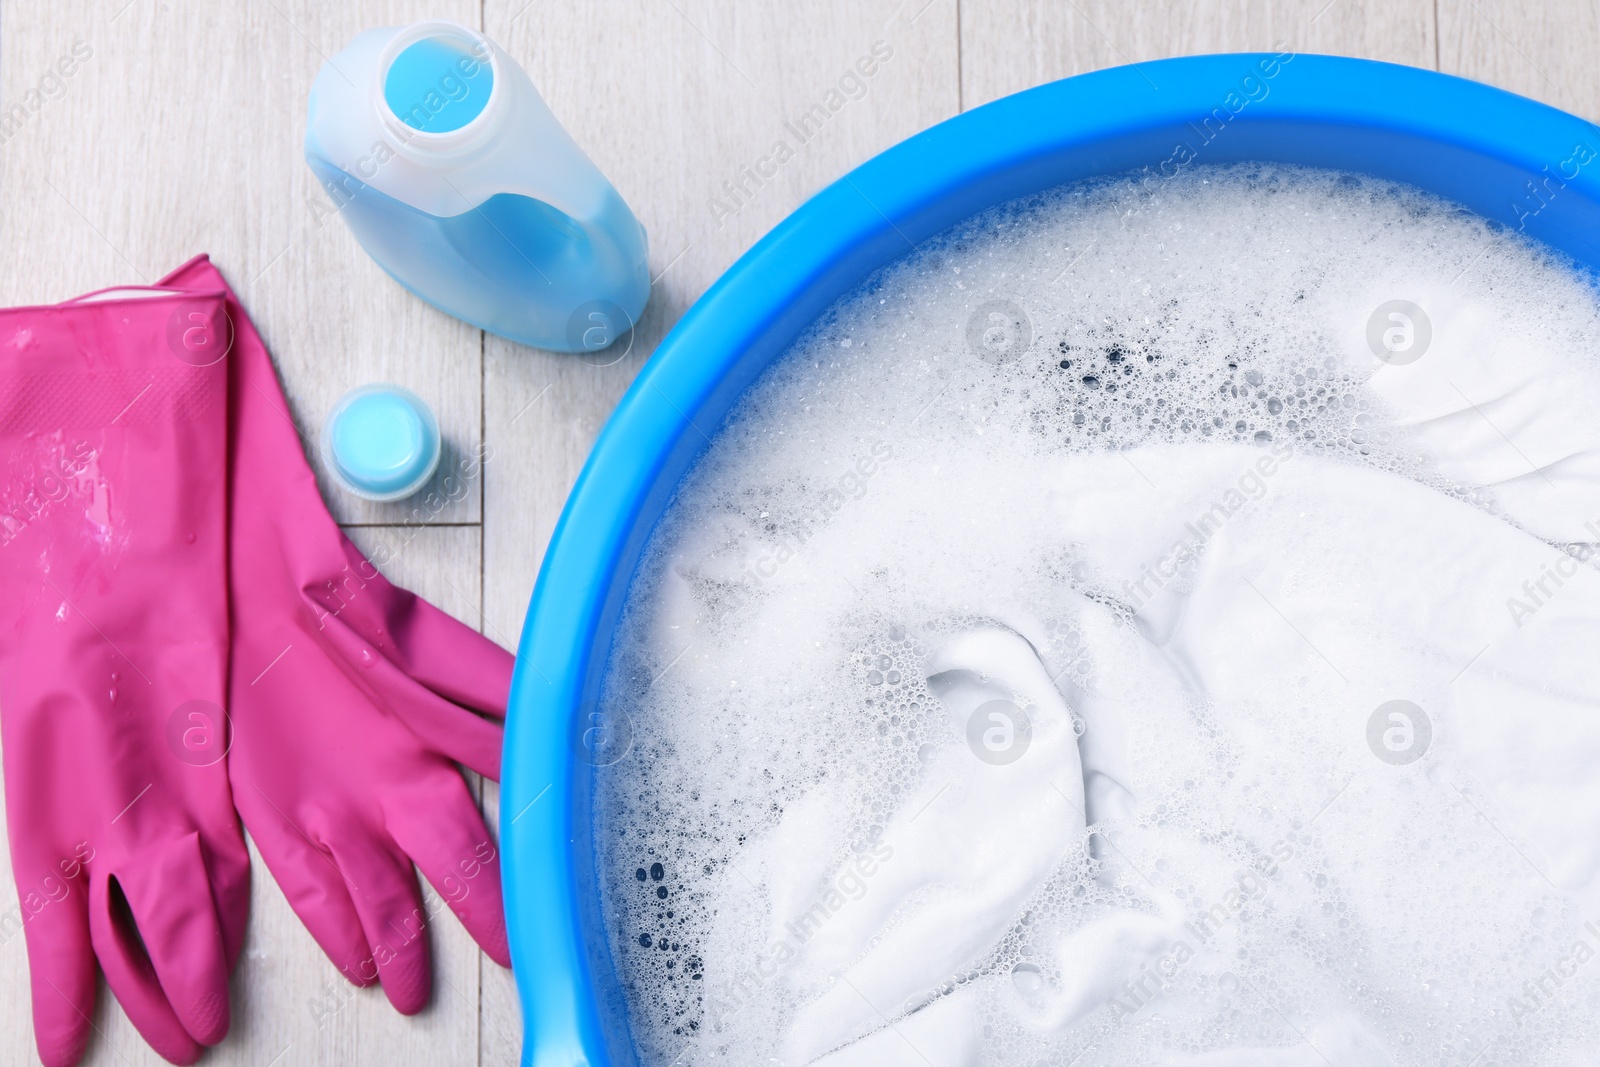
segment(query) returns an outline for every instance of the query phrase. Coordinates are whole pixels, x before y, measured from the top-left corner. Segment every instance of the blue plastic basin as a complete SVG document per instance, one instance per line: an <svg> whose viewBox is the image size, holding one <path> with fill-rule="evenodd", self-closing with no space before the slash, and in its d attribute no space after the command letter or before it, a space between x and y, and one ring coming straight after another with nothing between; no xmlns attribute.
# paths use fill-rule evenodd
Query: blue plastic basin
<svg viewBox="0 0 1600 1067"><path fill-rule="evenodd" d="M703 450L740 394L825 308L872 272L960 220L1001 202L1072 180L1147 168L1152 181L1197 165L1255 160L1337 168L1410 183L1548 243L1590 267L1600 267L1600 130L1573 115L1484 85L1424 70L1354 59L1307 55L1230 54L1173 59L1091 73L1022 92L946 121L882 153L814 196L744 255L695 304L650 359L599 437L549 544L522 634L506 735L500 829L512 953L525 1024L524 1065L619 1067L637 1064L600 914L589 813L595 762L577 758L585 732L609 728L592 714L621 606L644 544L681 476Z"/></svg>

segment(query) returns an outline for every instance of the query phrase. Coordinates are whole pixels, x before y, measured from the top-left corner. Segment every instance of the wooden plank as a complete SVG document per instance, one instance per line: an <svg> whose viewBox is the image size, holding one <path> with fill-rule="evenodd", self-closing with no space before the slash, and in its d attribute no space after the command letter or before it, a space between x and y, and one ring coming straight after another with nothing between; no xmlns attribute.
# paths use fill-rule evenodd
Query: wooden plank
<svg viewBox="0 0 1600 1067"><path fill-rule="evenodd" d="M198 252L208 252L235 286L275 355L296 416L313 441L336 398L356 384L387 380L406 385L432 404L452 450L473 450L481 437L481 333L425 305L386 277L326 205L302 154L307 94L322 61L363 28L443 15L477 22L476 0L392 0L356 5L327 5L304 0L242 5L186 0L156 5L145 0L21 0L4 8L4 87L7 101L20 99L76 47L85 54L57 99L50 100L5 143L0 235L0 300L7 304L60 300L92 288L149 282ZM342 521L399 522L412 513L405 505L375 505L334 490L329 504ZM442 522L477 521L480 504L476 493L424 518Z"/></svg>
<svg viewBox="0 0 1600 1067"><path fill-rule="evenodd" d="M1492 84L1548 103L1593 120L1600 116L1600 83L1593 75L1593 57L1600 44L1600 15L1591 4L1525 4L1496 0L1439 0L1440 70Z"/></svg>
<svg viewBox="0 0 1600 1067"><path fill-rule="evenodd" d="M196 251L209 250L236 285L274 351L302 426L315 428L344 388L369 380L398 380L431 401L458 455L486 441L492 450L480 488L421 522L475 523L420 531L388 568L397 579L467 619L483 608L487 633L513 646L543 548L594 435L648 353L693 300L749 245L813 191L877 151L949 114L1039 82L1103 66L1190 52L1291 46L1434 66L1501 85L1594 117L1600 88L1582 75L1597 32L1594 12L1571 2L1535 9L1501 0L1440 0L1437 36L1430 0L1254 0L965 2L953 0L736 5L729 0L628 0L604 7L484 0L481 25L527 67L552 107L650 228L656 292L628 353L581 360L482 337L404 293L363 254L343 226L312 206L318 193L300 156L306 94L321 62L359 29L441 15L479 26L480 4L379 0L330 7L303 0L221 5L194 0L22 0L0 7L0 101L18 101L81 39L93 53L0 148L0 303L56 300L93 287L151 279ZM251 937L236 982L235 1031L206 1063L516 1063L521 1037L511 976L479 955L453 919L435 927L439 995L419 1020L399 1019L376 990L357 994L331 1016L310 1006L342 986L258 863ZM19 935L0 946L0 1060L32 1063L25 955ZM894 50L856 100L848 100L803 142L785 126L819 102L879 39ZM159 1064L104 996L91 1063ZM344 522L395 522L411 509L371 506L334 492L331 505ZM761 181L747 175L782 139L791 156ZM0 859L0 916L17 903L6 862ZM400 536L394 528L356 530L358 543Z"/></svg>
<svg viewBox="0 0 1600 1067"><path fill-rule="evenodd" d="M698 296L738 255L809 195L884 148L957 111L955 0L831 0L803 5L712 3L705 0L634 0L608 5L529 3L524 0L487 0L484 29L525 66L557 116L619 189L649 230L652 272L660 276L629 350L584 358L535 350L488 338L486 357L486 439L493 453L486 465L485 542L487 632L504 642L518 636L541 556L569 490L605 418L659 340ZM521 1042L513 983L485 965L483 1063L513 1063ZM802 140L789 126L816 104L826 108L834 89L838 106ZM847 73L878 44L891 53L857 89ZM491 785L484 800L492 811L497 796Z"/></svg>
<svg viewBox="0 0 1600 1067"><path fill-rule="evenodd" d="M1238 3L1210 0L1004 0L961 4L963 105L969 108L1037 84L1101 68L1183 54L1275 50L1285 44L1298 51L1353 55L1432 68L1436 65L1432 0L1250 0Z"/></svg>

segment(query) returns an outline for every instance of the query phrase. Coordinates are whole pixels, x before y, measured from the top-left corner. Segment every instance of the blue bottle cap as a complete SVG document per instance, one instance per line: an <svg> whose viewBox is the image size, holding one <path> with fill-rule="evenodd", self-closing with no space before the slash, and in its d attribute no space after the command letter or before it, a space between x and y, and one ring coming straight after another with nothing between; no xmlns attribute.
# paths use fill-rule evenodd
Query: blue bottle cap
<svg viewBox="0 0 1600 1067"><path fill-rule="evenodd" d="M438 34L421 38L399 52L383 77L384 101L395 116L414 129L429 133L448 133L462 128L482 114L495 85L486 44L445 23Z"/></svg>
<svg viewBox="0 0 1600 1067"><path fill-rule="evenodd" d="M441 439L437 421L428 406L411 391L389 384L374 384L357 387L341 398L329 415L323 437L323 456L328 467L344 487L359 497L380 502L398 500L417 492L432 476L440 461Z"/></svg>

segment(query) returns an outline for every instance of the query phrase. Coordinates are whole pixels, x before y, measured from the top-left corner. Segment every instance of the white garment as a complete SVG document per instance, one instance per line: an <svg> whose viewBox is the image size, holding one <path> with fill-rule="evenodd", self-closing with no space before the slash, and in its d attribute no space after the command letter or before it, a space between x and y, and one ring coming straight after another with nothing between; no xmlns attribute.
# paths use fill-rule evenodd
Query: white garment
<svg viewBox="0 0 1600 1067"><path fill-rule="evenodd" d="M1448 288L1432 288L1415 296L1430 321L1432 341L1413 363L1380 363L1367 349L1364 337L1351 338L1347 346L1350 365L1372 374L1365 386L1386 406L1388 419L1410 436L1410 446L1431 456L1440 474L1461 485L1485 487L1510 519L1538 536L1563 543L1600 543L1600 419L1595 419L1596 387L1593 374L1582 374L1565 345L1531 337L1530 323L1514 320L1483 300L1467 301Z"/></svg>
<svg viewBox="0 0 1600 1067"><path fill-rule="evenodd" d="M958 637L930 657L926 673L959 730L986 699L1007 698L1028 705L1037 725L1032 748L1013 766L987 766L961 745L942 752L920 792L908 798L883 835L895 850L863 900L851 904L801 950L800 972L836 978L822 995L801 1008L786 1039L787 1064L892 1062L912 1030L968 1036L976 1024L972 999L962 992L921 1007L916 997L984 958L1066 850L1083 847L1085 800L1119 819L1137 811L1138 789L1128 756L1127 731L1181 709L1185 694L1200 693L1214 704L1290 706L1308 681L1351 710L1354 737L1367 711L1401 693L1428 708L1451 766L1479 787L1561 887L1592 903L1600 902L1600 792L1592 788L1593 768L1600 765L1600 697L1593 683L1593 649L1600 646L1600 574L1580 568L1519 627L1505 604L1557 554L1549 546L1502 520L1394 475L1307 456L1287 457L1200 539L1190 531L1265 454L1252 448L1142 449L1128 457L1090 456L1060 462L1048 484L1061 539L1079 546L1095 586L1116 595L1182 542L1193 550L1171 577L1135 593L1138 639L1130 642L1101 602L1077 602L1078 620L1098 654L1096 676L1084 686L1066 682L1071 708L1027 639L999 624ZM1064 978L1036 1003L1014 1009L1026 1026L1061 1030L1106 1004L1122 981L1171 944L1179 919L1129 911L1102 918L1066 936L1054 951ZM1320 1063L1315 1035L1309 1048L1222 1051L1179 1063L1195 1066ZM1329 1024L1327 1043L1345 1050L1339 1063L1383 1064L1381 1048L1354 1023ZM957 1067L977 1063L965 1038L931 1041ZM1081 760L1073 730L1074 710L1088 723Z"/></svg>
<svg viewBox="0 0 1600 1067"><path fill-rule="evenodd" d="M1004 766L981 762L966 746L952 746L933 760L923 786L888 823L881 839L894 850L863 897L838 911L800 949L793 971L803 979L821 975L834 980L820 997L801 1008L785 1042L786 1062L800 1065L883 1027L885 1020L917 1006L956 970L975 964L1013 923L1021 905L1084 834L1082 774L1072 716L1029 645L1013 632L991 628L961 635L930 657L928 671L949 712L964 736L969 716L988 700L1008 700L1026 708L1033 727L1030 744L1018 761ZM781 910L774 913L783 924L797 917Z"/></svg>

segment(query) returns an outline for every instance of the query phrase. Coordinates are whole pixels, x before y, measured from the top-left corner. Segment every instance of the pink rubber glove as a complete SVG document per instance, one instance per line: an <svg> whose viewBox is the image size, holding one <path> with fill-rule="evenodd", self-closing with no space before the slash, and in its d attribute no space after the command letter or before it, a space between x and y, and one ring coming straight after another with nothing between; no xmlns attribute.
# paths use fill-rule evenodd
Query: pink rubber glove
<svg viewBox="0 0 1600 1067"><path fill-rule="evenodd" d="M425 1006L431 985L426 913L412 866L414 862L490 957L509 967L497 851L456 763L497 779L503 730L476 711L503 718L513 665L512 655L432 606L387 582L339 530L324 505L265 347L231 292L228 307L235 331L230 389L232 663L229 689L236 740L228 761L235 804L269 868L304 923L337 966L358 986L379 979L395 1008L410 1015ZM207 258L199 256L157 284L184 289L227 289Z"/></svg>
<svg viewBox="0 0 1600 1067"><path fill-rule="evenodd" d="M97 961L128 1016L152 1047L174 1063L192 1063L229 1028L228 977L242 945L248 907L248 855L230 799L221 716L228 648L225 561L226 324L220 288L209 293L0 310L0 453L5 465L0 510L0 712L9 843L29 954L35 1035L41 1060L50 1067L75 1064L84 1052L94 1011Z"/></svg>

